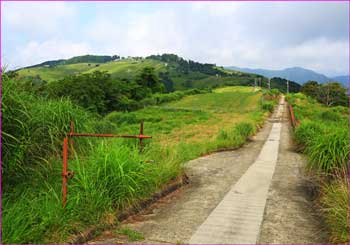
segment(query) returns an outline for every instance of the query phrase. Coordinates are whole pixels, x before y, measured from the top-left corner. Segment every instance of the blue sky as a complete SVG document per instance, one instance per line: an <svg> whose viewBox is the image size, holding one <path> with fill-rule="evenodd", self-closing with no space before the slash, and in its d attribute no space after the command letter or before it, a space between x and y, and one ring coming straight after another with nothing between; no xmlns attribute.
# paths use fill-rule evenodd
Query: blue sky
<svg viewBox="0 0 350 245"><path fill-rule="evenodd" d="M175 53L185 58L203 62L254 68L280 69L285 67L302 66L330 76L347 74L349 65L348 35L349 23L349 12L348 3L344 2L333 3L327 2L297 2L293 3L278 2L147 2L2 2L2 63L14 68L30 65L53 59L67 58L78 55L88 54L100 54L129 56L143 56L160 53Z"/></svg>

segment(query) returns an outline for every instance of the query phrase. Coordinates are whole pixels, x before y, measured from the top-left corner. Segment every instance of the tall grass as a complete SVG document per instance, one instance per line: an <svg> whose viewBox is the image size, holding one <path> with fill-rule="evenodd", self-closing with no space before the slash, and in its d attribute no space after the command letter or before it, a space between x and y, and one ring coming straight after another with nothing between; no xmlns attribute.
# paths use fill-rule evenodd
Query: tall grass
<svg viewBox="0 0 350 245"><path fill-rule="evenodd" d="M63 100L55 101L37 97L24 91L19 91L16 87L16 83L4 77L2 85L3 93L2 102L3 128L2 126L3 158L3 177L5 190L10 186L14 186L17 182L21 182L26 178L32 174L30 170L40 171L39 165L45 169L47 164L46 161L50 156L59 156L63 137L65 132L69 132L69 126L70 120L79 121L84 121L84 124L77 124L77 130L92 130L93 126L92 117L90 114L75 106L68 100ZM83 139L80 144L85 144Z"/></svg>
<svg viewBox="0 0 350 245"><path fill-rule="evenodd" d="M350 242L349 231L350 228L347 220L348 202L349 197L346 172L350 152L349 137L349 131L347 122L348 108L338 106L331 108L326 107L319 104L313 100L301 95L288 96L289 102L293 104L296 117L302 122L295 130L294 137L299 147L308 157L308 166L316 174L321 176L320 202L327 226L331 235L331 242L338 243L343 243Z"/></svg>
<svg viewBox="0 0 350 245"><path fill-rule="evenodd" d="M348 219L349 199L349 192L347 182L345 179L341 180L341 179L332 183L324 183L321 190L321 195L320 202L323 207L323 212L325 217L325 221L329 228L331 237L331 242L333 243L342 244L349 243L349 238L350 224Z"/></svg>
<svg viewBox="0 0 350 245"><path fill-rule="evenodd" d="M320 134L316 134L309 142L307 147L305 151L309 158L309 166L314 169L318 170L324 173L331 173L343 168L346 168L348 161L348 157L350 152L349 148L348 129L344 128L330 127L328 132L320 132Z"/></svg>
<svg viewBox="0 0 350 245"><path fill-rule="evenodd" d="M320 105L320 104L308 101L306 97L298 96L294 96L292 101L296 118L301 121L301 125L294 130L294 138L299 147L308 157L309 161L308 160L309 167L318 171L325 173L334 173L346 167L349 150L348 130L346 114L342 114L343 110L338 108L336 110Z"/></svg>

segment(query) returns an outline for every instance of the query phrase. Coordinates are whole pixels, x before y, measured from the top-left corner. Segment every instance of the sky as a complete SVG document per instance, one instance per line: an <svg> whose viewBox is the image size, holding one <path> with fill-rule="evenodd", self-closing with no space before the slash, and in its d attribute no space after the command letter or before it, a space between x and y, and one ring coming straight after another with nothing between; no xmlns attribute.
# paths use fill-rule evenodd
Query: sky
<svg viewBox="0 0 350 245"><path fill-rule="evenodd" d="M2 64L12 69L35 64L49 60L66 58L87 54L133 56L147 56L153 54L174 53L186 59L226 66L234 66L254 68L277 69L299 66L330 76L349 74L349 7L347 2L144 2L2 2L2 24L1 29L2 47L1 54Z"/></svg>

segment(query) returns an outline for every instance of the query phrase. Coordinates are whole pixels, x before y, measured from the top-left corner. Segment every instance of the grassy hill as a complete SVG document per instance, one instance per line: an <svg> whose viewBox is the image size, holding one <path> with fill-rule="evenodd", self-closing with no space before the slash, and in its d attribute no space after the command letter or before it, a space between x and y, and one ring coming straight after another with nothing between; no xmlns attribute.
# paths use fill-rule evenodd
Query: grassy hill
<svg viewBox="0 0 350 245"><path fill-rule="evenodd" d="M115 79L125 79L132 80L144 67L153 67L169 91L186 89L191 88L202 88L215 87L229 85L253 85L255 77L263 79L263 84L267 85L267 80L261 76L257 75L227 70L212 64L202 64L197 62L185 60L182 58L172 54L164 54L162 55L154 55L144 58L139 57L129 58L115 58L116 56L95 56L91 55L75 57L67 60L48 61L41 64L20 69L17 72L21 78L34 79L40 79L49 82L62 79L65 76L89 73L96 71L107 71Z"/></svg>

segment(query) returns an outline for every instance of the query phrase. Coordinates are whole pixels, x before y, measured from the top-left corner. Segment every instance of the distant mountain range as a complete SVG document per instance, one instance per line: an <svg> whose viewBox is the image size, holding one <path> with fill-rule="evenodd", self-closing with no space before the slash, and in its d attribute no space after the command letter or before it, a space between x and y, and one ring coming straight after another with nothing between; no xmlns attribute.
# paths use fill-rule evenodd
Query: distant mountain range
<svg viewBox="0 0 350 245"><path fill-rule="evenodd" d="M279 77L290 80L295 81L302 84L310 80L316 81L320 83L324 83L330 81L335 81L339 82L345 86L345 87L349 87L349 76L342 76L334 77L330 78L324 75L311 70L300 67L296 67L288 68L281 70L256 69L244 68L237 67L233 66L225 67L227 69L250 73L262 75L269 78L275 77Z"/></svg>

